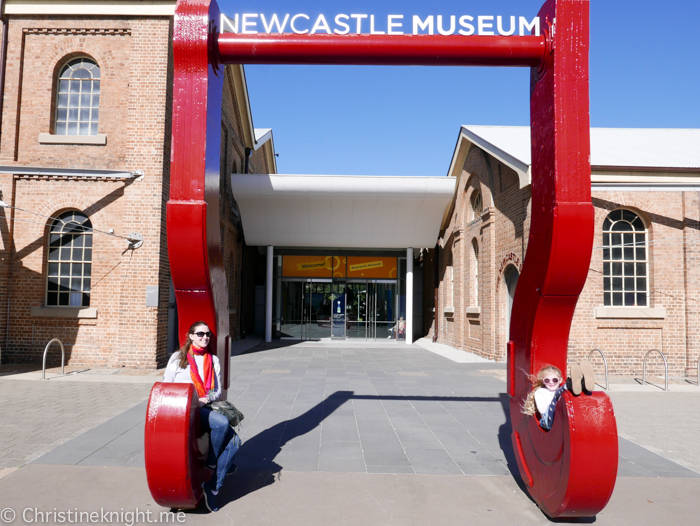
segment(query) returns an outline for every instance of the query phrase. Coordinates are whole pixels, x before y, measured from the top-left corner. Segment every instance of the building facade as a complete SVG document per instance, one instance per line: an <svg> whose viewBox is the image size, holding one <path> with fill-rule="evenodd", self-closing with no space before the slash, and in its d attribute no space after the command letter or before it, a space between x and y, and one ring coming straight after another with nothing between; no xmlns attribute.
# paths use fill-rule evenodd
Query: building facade
<svg viewBox="0 0 700 526"><path fill-rule="evenodd" d="M586 359L594 348L604 352L611 374L641 374L644 354L656 348L668 358L669 375L696 375L700 348L698 336L698 295L700 291L700 222L700 162L697 147L700 142L700 130L619 130L591 129L592 199L595 210L595 239L589 274L576 309L569 340L569 360ZM426 332L440 342L498 360L505 360L512 302L527 247L530 217L530 173L529 128L521 127L464 126L461 131L449 175L457 179L456 193L436 247L423 255L426 303L427 312L437 303L434 316L426 316ZM661 365L661 358L653 352L649 365Z"/></svg>
<svg viewBox="0 0 700 526"><path fill-rule="evenodd" d="M165 231L165 205L168 200L172 109L172 29L175 1L129 2L36 3L4 1L4 31L7 44L3 59L2 134L0 141L0 198L6 206L0 207L0 302L3 306L0 341L2 363L40 362L45 345L55 337L66 345L68 362L74 365L100 365L154 368L163 363L167 353L177 347L176 314L170 280ZM226 69L222 122L221 170L224 175L239 171L276 173L271 131L253 129L243 67L231 66ZM258 252L245 246L240 219L228 177L221 177L221 233L230 294L229 309L232 336L252 331L254 321L242 306L253 302ZM49 362L58 360L54 350Z"/></svg>

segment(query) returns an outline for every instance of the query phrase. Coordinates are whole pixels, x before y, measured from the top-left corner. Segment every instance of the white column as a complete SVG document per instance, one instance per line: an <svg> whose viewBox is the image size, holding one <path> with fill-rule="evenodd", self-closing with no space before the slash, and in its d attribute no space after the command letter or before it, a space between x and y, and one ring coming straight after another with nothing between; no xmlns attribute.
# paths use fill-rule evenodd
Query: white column
<svg viewBox="0 0 700 526"><path fill-rule="evenodd" d="M273 246L267 246L267 262L266 283L265 318L265 342L271 342L272 338L272 313L273 285Z"/></svg>
<svg viewBox="0 0 700 526"><path fill-rule="evenodd" d="M413 248L407 248L407 262L406 285L406 344L412 344L413 340Z"/></svg>

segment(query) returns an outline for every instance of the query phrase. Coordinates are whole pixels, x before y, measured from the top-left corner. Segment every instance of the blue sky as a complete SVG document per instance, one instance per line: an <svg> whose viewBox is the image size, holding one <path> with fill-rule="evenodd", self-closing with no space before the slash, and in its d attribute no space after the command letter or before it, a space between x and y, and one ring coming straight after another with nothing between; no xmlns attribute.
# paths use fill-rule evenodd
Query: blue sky
<svg viewBox="0 0 700 526"><path fill-rule="evenodd" d="M521 68L301 66L248 66L246 72L255 127L273 129L279 173L378 175L446 175L461 124L498 125L529 125L529 69ZM700 0L676 0L664 4L634 0L591 0L590 92L592 125L602 127L645 127L700 128L700 32L696 27L700 16ZM339 13L367 13L385 20L388 14L419 15L498 15L534 17L543 3L539 0L474 0L470 2L398 0L369 1L361 0L218 0L222 13L232 16L236 13L290 14L305 13L313 19L323 13L329 20Z"/></svg>

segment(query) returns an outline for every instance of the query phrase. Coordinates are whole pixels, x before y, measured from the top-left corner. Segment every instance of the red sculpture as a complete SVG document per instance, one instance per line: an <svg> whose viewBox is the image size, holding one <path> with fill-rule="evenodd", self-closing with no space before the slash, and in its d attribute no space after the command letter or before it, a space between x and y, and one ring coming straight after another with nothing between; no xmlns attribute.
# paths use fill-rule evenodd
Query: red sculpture
<svg viewBox="0 0 700 526"><path fill-rule="evenodd" d="M593 516L606 506L614 486L617 469L617 430L610 399L603 393L577 397L564 393L550 431L543 431L534 418L521 414L520 406L531 385L526 377L548 363L566 371L568 337L576 302L586 280L592 247L594 216L591 200L588 77L588 0L547 0L540 12L542 36L501 36L277 35L218 34L219 12L215 0L178 0L174 28L174 70L173 129L170 201L167 206L168 248L182 334L195 321L202 319L215 331L217 353L225 371L224 388L229 386L227 290L222 260L218 212L222 67L224 63L423 65L483 65L531 67L532 211L528 249L515 294L508 351L508 389L513 439L520 472L533 499L549 517ZM191 395L156 385L151 395L146 431L146 467L151 491L157 502L174 507L195 507L200 495L199 484L206 473L197 453L180 454L172 467L170 447L193 446L194 415ZM166 435L168 447L160 447L160 434ZM181 476L185 465L189 470L185 481Z"/></svg>

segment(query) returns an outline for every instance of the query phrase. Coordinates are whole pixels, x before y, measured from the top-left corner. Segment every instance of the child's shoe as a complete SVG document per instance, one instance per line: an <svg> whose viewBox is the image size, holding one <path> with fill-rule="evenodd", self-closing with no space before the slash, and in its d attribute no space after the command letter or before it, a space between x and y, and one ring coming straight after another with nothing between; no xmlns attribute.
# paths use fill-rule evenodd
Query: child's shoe
<svg viewBox="0 0 700 526"><path fill-rule="evenodd" d="M588 360L584 360L580 363L583 377L583 387L587 393L593 392L595 388L595 379L594 370L592 364Z"/></svg>
<svg viewBox="0 0 700 526"><path fill-rule="evenodd" d="M569 389L573 395L578 396L582 393L582 389L583 373L581 365L578 363L572 363L570 369L570 376L567 382Z"/></svg>

